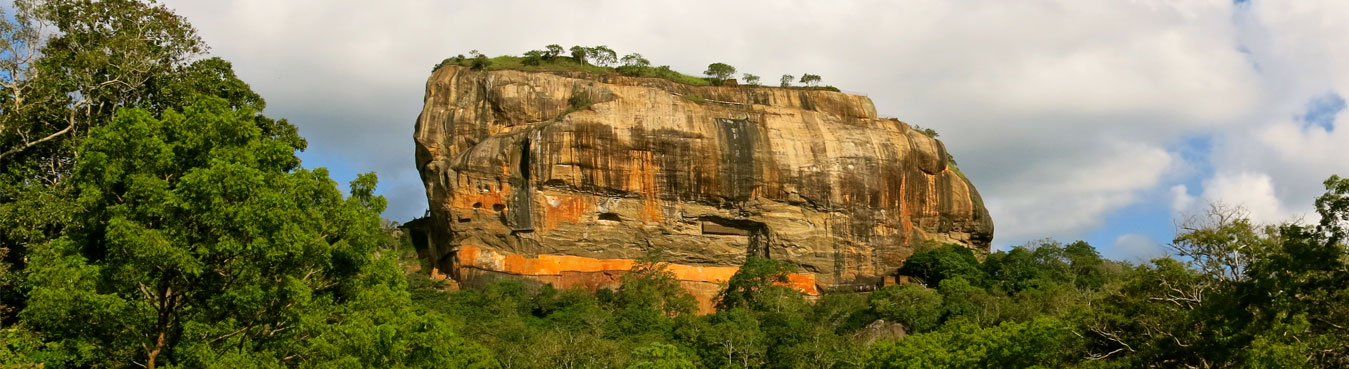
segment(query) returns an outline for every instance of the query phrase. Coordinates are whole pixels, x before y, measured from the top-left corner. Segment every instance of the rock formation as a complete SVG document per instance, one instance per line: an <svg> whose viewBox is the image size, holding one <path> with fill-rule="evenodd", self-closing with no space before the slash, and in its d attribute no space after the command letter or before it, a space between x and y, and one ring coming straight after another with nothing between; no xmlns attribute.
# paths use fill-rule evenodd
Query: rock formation
<svg viewBox="0 0 1349 369"><path fill-rule="evenodd" d="M790 285L814 295L823 289L866 290L892 275L919 242L927 240L961 244L987 253L994 224L971 183L950 165L943 144L897 120L879 118L869 98L818 89L692 86L659 79L576 73L538 73L506 70L476 71L450 65L436 70L427 82L424 106L416 125L417 164L426 187L431 216L422 225L430 235L428 256L433 266L468 287L505 277L589 288L613 287L622 273L651 249L662 249L675 274L705 305L749 254L790 262L800 268Z"/></svg>

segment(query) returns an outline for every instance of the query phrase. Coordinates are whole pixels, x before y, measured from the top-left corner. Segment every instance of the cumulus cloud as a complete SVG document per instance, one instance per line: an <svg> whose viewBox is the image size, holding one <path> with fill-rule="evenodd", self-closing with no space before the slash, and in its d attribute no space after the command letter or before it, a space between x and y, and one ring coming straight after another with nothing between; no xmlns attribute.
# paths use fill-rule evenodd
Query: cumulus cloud
<svg viewBox="0 0 1349 369"><path fill-rule="evenodd" d="M1024 163L1021 168L1027 172L1021 173L1017 181L1003 185L1007 193L991 196L986 201L998 224L1000 235L1004 240L1027 239L1054 234L1063 235L1101 225L1106 212L1129 204L1137 200L1139 190L1155 186L1174 162L1173 156L1162 148L1121 143L1098 154L1069 157L1048 157L1037 163Z"/></svg>
<svg viewBox="0 0 1349 369"><path fill-rule="evenodd" d="M1043 0L1024 2L907 1L903 2L545 1L446 2L425 0L386 1L258 0L210 1L167 0L168 4L194 23L217 55L233 61L240 74L268 99L272 114L291 118L311 141L310 157L357 171L379 171L391 200L390 218L404 219L421 214L427 205L412 161L412 128L431 67L444 58L476 48L487 54L519 53L548 44L608 45L620 53L639 52L656 63L694 74L712 62L725 62L770 80L776 75L809 72L842 89L871 96L880 113L937 130L984 197L998 225L997 243L1007 245L1044 237L1075 238L1099 228L1110 214L1170 188L1174 207L1177 199L1233 196L1280 214L1295 213L1331 171L1345 169L1349 134L1303 121L1311 99L1349 88L1349 51L1339 35L1349 34L1349 4L1330 1L1232 3L1226 0L1098 2ZM1188 138L1211 138L1214 148L1199 157L1182 156ZM1193 175L1207 175L1204 188L1175 187ZM1181 170L1194 167L1210 168L1211 174ZM708 21L708 9L717 9L716 21Z"/></svg>
<svg viewBox="0 0 1349 369"><path fill-rule="evenodd" d="M1247 125L1215 133L1215 145L1210 156L1215 173L1206 182L1203 198L1245 206L1256 220L1272 222L1300 219L1313 221L1312 202L1323 190L1322 183L1330 174L1349 174L1349 135L1343 124L1345 120L1343 92L1349 90L1349 47L1336 35L1349 33L1349 2L1313 1L1291 3L1256 1L1243 6L1237 13L1238 34L1252 61L1264 76L1266 88L1277 92L1262 103L1263 111Z"/></svg>
<svg viewBox="0 0 1349 369"><path fill-rule="evenodd" d="M1221 172L1205 182L1203 197L1213 202L1219 202L1243 208L1249 213L1252 220L1259 223L1274 223L1291 218L1290 214L1276 197L1273 182L1270 176L1262 173L1248 172L1233 173L1229 172Z"/></svg>
<svg viewBox="0 0 1349 369"><path fill-rule="evenodd" d="M1189 194L1189 190L1187 186L1183 184L1178 184L1171 187L1170 192L1172 198L1171 203L1173 212L1178 213L1184 212L1192 209L1196 202L1196 198Z"/></svg>
<svg viewBox="0 0 1349 369"><path fill-rule="evenodd" d="M1145 262L1155 258L1166 256L1168 253L1166 246L1159 244L1146 235L1129 233L1118 236L1114 241L1111 248L1106 250L1103 256L1111 259L1132 261L1139 263Z"/></svg>

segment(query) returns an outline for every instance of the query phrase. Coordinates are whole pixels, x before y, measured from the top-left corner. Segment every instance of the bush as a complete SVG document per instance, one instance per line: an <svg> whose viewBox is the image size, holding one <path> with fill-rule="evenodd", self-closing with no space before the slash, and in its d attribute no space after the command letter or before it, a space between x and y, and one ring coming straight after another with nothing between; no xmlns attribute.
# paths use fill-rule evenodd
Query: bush
<svg viewBox="0 0 1349 369"><path fill-rule="evenodd" d="M569 108L569 112L584 110L589 108L593 103L588 93L578 90L574 90L571 97L568 98Z"/></svg>
<svg viewBox="0 0 1349 369"><path fill-rule="evenodd" d="M532 50L525 53L524 57L521 61L522 64L531 66L535 66L539 65L543 63L545 59L545 52L541 50Z"/></svg>

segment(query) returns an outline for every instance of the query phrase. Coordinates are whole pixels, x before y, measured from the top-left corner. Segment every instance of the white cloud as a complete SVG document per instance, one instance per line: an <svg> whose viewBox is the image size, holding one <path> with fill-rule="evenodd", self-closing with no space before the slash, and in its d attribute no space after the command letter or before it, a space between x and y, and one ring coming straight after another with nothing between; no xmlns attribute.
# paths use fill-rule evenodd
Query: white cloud
<svg viewBox="0 0 1349 369"><path fill-rule="evenodd" d="M1261 2L1235 7L1230 0L1196 0L973 2L929 1L882 2L568 1L497 1L493 2L264 0L208 1L167 0L194 24L218 55L234 62L239 74L269 100L271 114L291 118L311 141L311 153L363 170L376 170L390 187L393 218L420 215L425 205L412 157L411 130L431 67L444 58L476 48L488 54L518 53L548 44L606 44L621 53L640 52L655 63L694 73L717 60L772 80L775 75L807 72L822 75L826 83L871 96L882 114L936 129L987 201L998 227L998 244L1012 244L1043 237L1074 238L1098 228L1109 213L1171 188L1172 205L1179 205L1176 185L1192 165L1177 152L1188 137L1215 137L1211 178L1197 197L1239 198L1279 214L1296 213L1331 170L1346 170L1346 130L1316 133L1288 121L1312 96L1349 91L1349 45L1339 35L1349 34L1349 3L1331 1Z"/></svg>
<svg viewBox="0 0 1349 369"><path fill-rule="evenodd" d="M1052 234L1073 236L1074 232L1099 226L1103 222L1105 213L1136 201L1139 190L1156 186L1175 160L1171 154L1161 148L1117 143L1115 147L1103 148L1102 153L1090 156L1047 158L1040 162L1023 164L1022 181L1004 184L1007 193L985 200L999 228L999 237L1004 241L1032 239Z"/></svg>
<svg viewBox="0 0 1349 369"><path fill-rule="evenodd" d="M1168 249L1164 246L1145 235L1139 234L1125 234L1117 237L1114 241L1111 248L1106 250L1105 257L1110 259L1131 261L1139 263L1145 262L1168 254Z"/></svg>
<svg viewBox="0 0 1349 369"><path fill-rule="evenodd" d="M1249 212L1250 218L1257 223L1276 223L1290 218L1288 212L1282 205L1276 196L1272 179L1267 174L1251 172L1220 172L1210 179L1204 182L1204 188L1203 197L1210 202L1240 207Z"/></svg>
<svg viewBox="0 0 1349 369"><path fill-rule="evenodd" d="M1349 92L1349 46L1337 35L1349 34L1349 3L1334 1L1310 1L1288 2L1254 1L1248 10L1238 13L1239 35L1265 80L1265 88L1273 93L1261 104L1265 113L1259 114L1247 125L1217 133L1211 159L1215 175L1206 181L1203 197L1231 204L1244 204L1255 220L1274 222L1298 219L1313 220L1312 202L1323 190L1321 183L1332 174L1349 174L1349 131L1343 111L1333 117L1332 129L1310 124L1303 117L1311 102L1330 94L1344 95Z"/></svg>
<svg viewBox="0 0 1349 369"><path fill-rule="evenodd" d="M1189 190L1187 186L1183 184L1179 184L1171 187L1170 191L1172 198L1172 212L1179 213L1189 211L1195 205L1196 199L1195 197L1189 194Z"/></svg>

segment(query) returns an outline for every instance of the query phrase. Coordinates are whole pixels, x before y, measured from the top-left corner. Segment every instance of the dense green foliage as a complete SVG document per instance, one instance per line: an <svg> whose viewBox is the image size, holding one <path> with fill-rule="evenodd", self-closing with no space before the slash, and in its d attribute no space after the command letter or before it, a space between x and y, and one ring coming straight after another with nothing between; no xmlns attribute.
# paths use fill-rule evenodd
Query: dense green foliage
<svg viewBox="0 0 1349 369"><path fill-rule="evenodd" d="M617 289L581 290L504 280L479 289L451 291L414 268L418 263L409 238L396 239L378 216L385 206L372 173L356 178L345 196L323 168L306 169L295 154L307 145L291 123L262 115L266 103L219 58L200 58L205 46L190 25L163 6L131 0L18 1L0 21L0 250L0 367L37 368L171 367L270 368L952 368L1071 367L1094 368L1349 368L1349 179L1332 176L1315 202L1319 223L1257 225L1239 211L1220 207L1184 223L1172 244L1175 255L1139 265L1103 259L1087 242L1040 241L985 255L957 245L925 245L909 257L897 276L908 282L881 286L870 293L832 292L812 299L785 285L793 265L749 256L715 301L716 311L699 316L699 306L656 252L634 264ZM617 73L705 84L709 81L656 67L637 53L619 58L610 48L550 45L523 55L491 58L476 52L447 61L471 68Z"/></svg>
<svg viewBox="0 0 1349 369"><path fill-rule="evenodd" d="M736 73L736 68L724 63L711 63L704 72L704 73L714 85L720 85Z"/></svg>
<svg viewBox="0 0 1349 369"><path fill-rule="evenodd" d="M1176 253L1188 255L1184 261L1165 257L1140 266L1102 259L1092 246L1080 241L1066 244L1045 240L979 257L960 247L945 245L918 251L903 269L935 290L916 283L887 286L870 294L827 294L811 305L796 291L778 285L790 267L767 259L750 258L722 294L717 313L703 316L647 314L640 324L623 323L634 319L615 303L624 292L601 291L592 300L586 292L572 293L576 306L588 306L592 328L568 333L585 337L590 357L605 356L607 365L649 367L659 361L678 368L688 356L700 367L774 368L1083 367L1260 367L1334 368L1346 365L1348 274L1342 228L1349 209L1349 181L1334 177L1327 181L1328 192L1318 200L1324 221L1316 226L1289 224L1258 228L1237 213L1218 209L1185 229L1175 240ZM489 313L466 320L466 332L497 332L480 324L526 326L516 337L543 336L564 328L548 309L520 308L531 313L505 317ZM465 300L477 305L463 311L498 311L477 292L460 292L421 301L433 305ZM526 305L551 292L534 294L522 285L508 283L487 288L513 290L511 307ZM897 340L874 322L900 322L909 335ZM547 344L513 341L507 345Z"/></svg>
<svg viewBox="0 0 1349 369"><path fill-rule="evenodd" d="M820 81L821 81L821 77L818 75L810 74L806 73L801 75L800 82L808 86L813 87Z"/></svg>
<svg viewBox="0 0 1349 369"><path fill-rule="evenodd" d="M721 294L715 314L657 313L659 303L650 303L646 314L628 312L634 305L623 301L661 301L652 297L632 298L628 286L666 285L662 296L681 295L668 274L632 273L621 291L566 292L509 282L489 286L486 290L444 293L422 287L419 302L430 308L452 306L445 315L462 316L460 331L492 348L504 365L515 367L675 367L728 368L937 368L1072 367L1095 368L1171 367L1335 368L1347 365L1349 272L1341 230L1349 208L1349 181L1336 177L1327 181L1328 194L1318 199L1324 220L1319 226L1287 225L1255 227L1238 213L1219 209L1184 229L1175 242L1176 251L1187 259L1160 258L1141 266L1103 259L1087 242L1060 243L1048 239L981 256L955 245L935 245L917 252L902 270L919 283L891 284L869 294L829 293L812 303L795 290L781 286L791 267L769 259L749 258ZM888 324L900 323L907 335L900 338ZM502 358L524 346L531 355ZM584 354L555 349L568 343ZM638 270L650 270L656 263L648 262ZM555 307L560 299L568 308Z"/></svg>
<svg viewBox="0 0 1349 369"><path fill-rule="evenodd" d="M161 6L125 0L97 1L20 1L2 29L10 52L0 55L9 71L1 125L0 214L5 259L0 270L0 367L79 367L496 367L490 352L457 336L445 317L417 308L412 300L388 231L380 226L385 199L375 195L375 175L362 175L351 183L350 196L344 196L323 169L304 169L295 153L306 146L293 125L258 114L265 104L220 58L189 60L204 48L191 26ZM31 31L47 25L61 32L45 34Z"/></svg>
<svg viewBox="0 0 1349 369"><path fill-rule="evenodd" d="M746 85L754 86L758 86L760 83L760 77L756 75L748 73L743 73L742 78Z"/></svg>

